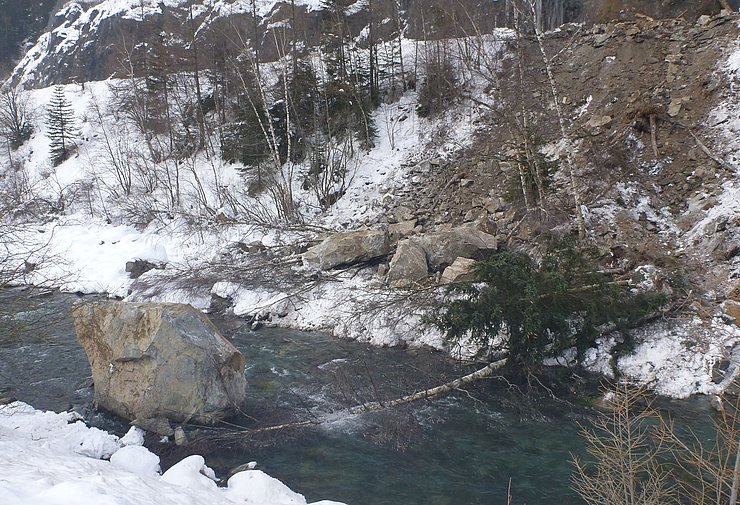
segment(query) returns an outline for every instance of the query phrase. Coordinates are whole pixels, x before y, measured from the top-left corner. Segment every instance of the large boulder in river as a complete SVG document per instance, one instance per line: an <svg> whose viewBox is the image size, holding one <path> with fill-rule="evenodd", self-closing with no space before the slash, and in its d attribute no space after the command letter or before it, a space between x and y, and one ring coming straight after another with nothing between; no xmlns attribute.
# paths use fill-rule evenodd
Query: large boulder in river
<svg viewBox="0 0 740 505"><path fill-rule="evenodd" d="M165 418L177 422L212 423L229 415L242 403L246 393L245 358L230 342L225 339L203 313L189 305L162 303L135 303L110 301L79 305L73 312L76 335L91 363L95 402L98 406L130 420L145 421L158 418Z"/></svg>
<svg viewBox="0 0 740 505"><path fill-rule="evenodd" d="M385 256L390 252L390 247L388 233L384 231L366 230L335 234L327 238L319 244L308 249L302 256L303 262L305 266L322 270L329 270L339 266L350 265L361 262L368 261Z"/></svg>
<svg viewBox="0 0 740 505"><path fill-rule="evenodd" d="M414 240L425 250L429 267L433 271L442 271L459 257L478 260L486 258L497 250L498 244L496 237L472 227L465 226L443 231L426 234Z"/></svg>

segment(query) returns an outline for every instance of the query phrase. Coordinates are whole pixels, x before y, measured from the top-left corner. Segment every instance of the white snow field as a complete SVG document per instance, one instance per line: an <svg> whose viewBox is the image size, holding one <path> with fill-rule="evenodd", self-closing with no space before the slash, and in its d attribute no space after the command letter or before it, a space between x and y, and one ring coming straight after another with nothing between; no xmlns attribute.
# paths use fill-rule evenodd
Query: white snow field
<svg viewBox="0 0 740 505"><path fill-rule="evenodd" d="M306 498L259 470L248 470L234 474L223 488L217 486L214 473L199 455L189 456L159 475L159 458L141 445L143 438L135 427L122 439L95 428L87 427L75 413L41 412L20 401L0 406L0 503L8 505L224 505L237 503L255 505L307 505ZM313 505L343 505L337 502L322 500Z"/></svg>

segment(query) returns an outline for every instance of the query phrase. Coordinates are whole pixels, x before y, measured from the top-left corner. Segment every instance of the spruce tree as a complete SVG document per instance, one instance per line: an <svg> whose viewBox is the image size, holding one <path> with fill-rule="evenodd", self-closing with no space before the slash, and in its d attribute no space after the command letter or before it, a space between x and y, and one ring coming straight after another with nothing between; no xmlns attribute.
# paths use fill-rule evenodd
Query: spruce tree
<svg viewBox="0 0 740 505"><path fill-rule="evenodd" d="M449 342L456 343L468 338L482 346L493 345L496 352L508 351L510 372L531 372L546 358L558 356L566 349L574 346L580 354L592 346L606 324L611 323L618 330L628 330L650 313L657 311L668 299L661 293L648 292L635 294L608 274L601 273L584 252L577 249L573 240L566 239L554 245L538 265L525 254L507 251L497 253L475 265L473 281L449 285L452 301L429 320L444 333ZM626 350L633 344L628 331L623 331L624 343L617 349Z"/></svg>
<svg viewBox="0 0 740 505"><path fill-rule="evenodd" d="M56 166L68 158L74 146L74 139L77 134L74 114L70 102L66 99L63 86L57 85L54 89L51 100L47 107L46 135L50 140L50 156L52 163Z"/></svg>

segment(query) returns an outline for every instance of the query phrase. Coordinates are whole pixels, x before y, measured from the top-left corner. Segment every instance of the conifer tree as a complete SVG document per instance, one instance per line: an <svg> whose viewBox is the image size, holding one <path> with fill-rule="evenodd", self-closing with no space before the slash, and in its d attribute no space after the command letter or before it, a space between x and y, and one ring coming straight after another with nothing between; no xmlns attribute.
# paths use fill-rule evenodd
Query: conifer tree
<svg viewBox="0 0 740 505"><path fill-rule="evenodd" d="M77 135L77 130L75 124L75 117L70 102L66 99L63 86L57 85L54 89L52 97L47 107L47 119L46 123L47 129L46 135L50 138L50 156L52 163L56 166L68 158L74 146L74 139Z"/></svg>

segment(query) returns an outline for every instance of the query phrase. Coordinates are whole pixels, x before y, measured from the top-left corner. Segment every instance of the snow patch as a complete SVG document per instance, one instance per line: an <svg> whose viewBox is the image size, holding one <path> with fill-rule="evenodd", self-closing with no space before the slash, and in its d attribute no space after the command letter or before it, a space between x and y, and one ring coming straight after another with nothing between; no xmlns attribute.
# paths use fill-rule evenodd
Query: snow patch
<svg viewBox="0 0 740 505"><path fill-rule="evenodd" d="M235 473L224 488L217 487L214 474L200 455L189 456L171 468L160 477L158 473L159 458L142 446L130 445L118 449L119 442L116 436L85 426L74 413L40 412L21 402L0 406L0 480L0 503L19 505L76 505L83 503L106 505L226 505L236 503L247 503L253 505L307 505L305 498L289 489L285 484L257 470ZM342 505L337 502L321 501L314 505ZM91 450L80 452L77 446L84 446ZM109 456L111 461L99 459Z"/></svg>

